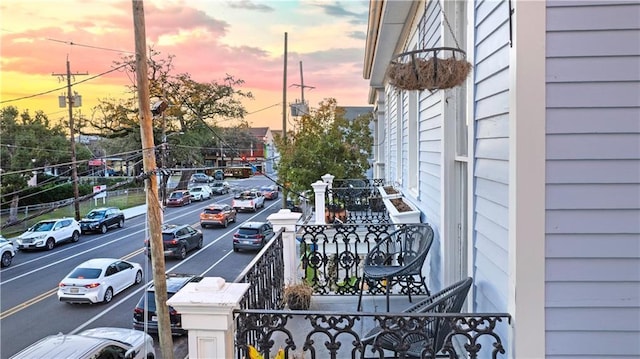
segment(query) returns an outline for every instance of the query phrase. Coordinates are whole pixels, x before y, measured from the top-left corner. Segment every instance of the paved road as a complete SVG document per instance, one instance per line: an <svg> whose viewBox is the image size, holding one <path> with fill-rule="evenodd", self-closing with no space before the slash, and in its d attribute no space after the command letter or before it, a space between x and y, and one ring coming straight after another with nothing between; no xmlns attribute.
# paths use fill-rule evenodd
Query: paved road
<svg viewBox="0 0 640 359"><path fill-rule="evenodd" d="M85 329L102 326L131 327L132 312L145 287L144 285L134 286L115 296L110 304L74 305L58 302L56 294L57 284L73 267L88 259L98 257L117 257L140 263L145 269L145 282L149 281L152 272L149 261L142 251L147 229L144 207L126 210L125 228L111 230L105 234L83 234L79 242L59 245L51 251L19 252L10 267L2 269L0 273L0 359L7 358L23 348L45 336L59 332L74 333ZM176 273L180 272L222 277L229 281L233 280L255 256L255 252L233 252L231 237L237 224L249 220L266 220L267 216L281 208L278 200L267 202L267 208L256 213L240 213L237 222L225 228L203 230L206 247L189 254L184 261L166 258L166 271ZM198 219L202 208L213 202L231 202L231 195L224 195L202 202L195 202L185 207L167 208L164 215L166 223L189 223L199 228ZM183 359L187 353L187 337L174 337L175 359ZM244 187L258 186L269 181L261 176L235 182Z"/></svg>

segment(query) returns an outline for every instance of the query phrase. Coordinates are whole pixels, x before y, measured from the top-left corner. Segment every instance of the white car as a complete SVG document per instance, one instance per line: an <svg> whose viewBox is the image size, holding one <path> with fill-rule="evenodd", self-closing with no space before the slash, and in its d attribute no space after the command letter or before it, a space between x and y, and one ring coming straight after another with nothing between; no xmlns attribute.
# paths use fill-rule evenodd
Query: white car
<svg viewBox="0 0 640 359"><path fill-rule="evenodd" d="M79 222L72 218L62 218L56 219L44 220L37 223L15 239L18 249L24 250L29 249L35 249L44 248L51 251L58 243L65 241L78 242L81 231Z"/></svg>
<svg viewBox="0 0 640 359"><path fill-rule="evenodd" d="M96 358L152 359L156 357L153 338L149 334L133 329L109 327L99 327L86 330L74 335L61 333L45 337L14 355L10 359L57 358L75 359Z"/></svg>
<svg viewBox="0 0 640 359"><path fill-rule="evenodd" d="M5 238L0 234L0 267L7 267L11 264L12 260L15 255L15 249L13 243Z"/></svg>
<svg viewBox="0 0 640 359"><path fill-rule="evenodd" d="M210 188L207 184L202 186L198 186L190 187L189 190L192 200L197 201L201 201L210 199L212 197L212 193Z"/></svg>
<svg viewBox="0 0 640 359"><path fill-rule="evenodd" d="M68 274L59 284L57 293L59 301L71 303L96 303L100 302L109 303L113 298L113 296L134 285L141 283L143 279L143 274L142 267L137 263L127 261L113 258L95 258L87 261L79 265Z"/></svg>

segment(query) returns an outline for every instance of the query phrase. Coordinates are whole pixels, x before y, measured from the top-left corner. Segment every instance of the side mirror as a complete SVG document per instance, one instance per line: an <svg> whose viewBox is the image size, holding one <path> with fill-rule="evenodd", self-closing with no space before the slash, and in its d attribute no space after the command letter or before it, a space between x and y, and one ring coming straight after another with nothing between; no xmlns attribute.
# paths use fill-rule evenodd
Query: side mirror
<svg viewBox="0 0 640 359"><path fill-rule="evenodd" d="M129 349L125 354L124 359L134 359L136 357L137 353L135 349L136 348L131 348L133 349Z"/></svg>

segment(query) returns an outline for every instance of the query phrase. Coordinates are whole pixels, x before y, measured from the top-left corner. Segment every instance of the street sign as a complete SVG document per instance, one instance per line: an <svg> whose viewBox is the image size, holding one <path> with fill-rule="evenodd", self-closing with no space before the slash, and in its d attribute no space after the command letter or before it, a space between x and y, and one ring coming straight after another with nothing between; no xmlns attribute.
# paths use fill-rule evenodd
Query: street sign
<svg viewBox="0 0 640 359"><path fill-rule="evenodd" d="M105 200L107 193L106 191L107 187L106 185L96 185L98 186L93 186L93 193L96 194L93 198L96 205L97 205L97 200L98 198L102 198L103 200L103 205L105 202Z"/></svg>

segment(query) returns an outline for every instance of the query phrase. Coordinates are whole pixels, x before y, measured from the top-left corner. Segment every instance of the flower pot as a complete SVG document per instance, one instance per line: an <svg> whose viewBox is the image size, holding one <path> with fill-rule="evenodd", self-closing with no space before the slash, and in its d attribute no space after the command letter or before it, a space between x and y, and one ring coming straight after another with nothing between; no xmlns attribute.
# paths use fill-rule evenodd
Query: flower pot
<svg viewBox="0 0 640 359"><path fill-rule="evenodd" d="M391 186L380 186L376 188L380 194L382 198L397 198L402 197L402 193Z"/></svg>
<svg viewBox="0 0 640 359"><path fill-rule="evenodd" d="M420 223L421 212L415 205L402 197L397 198L383 198L383 201L388 212L391 220L393 224L408 223Z"/></svg>

